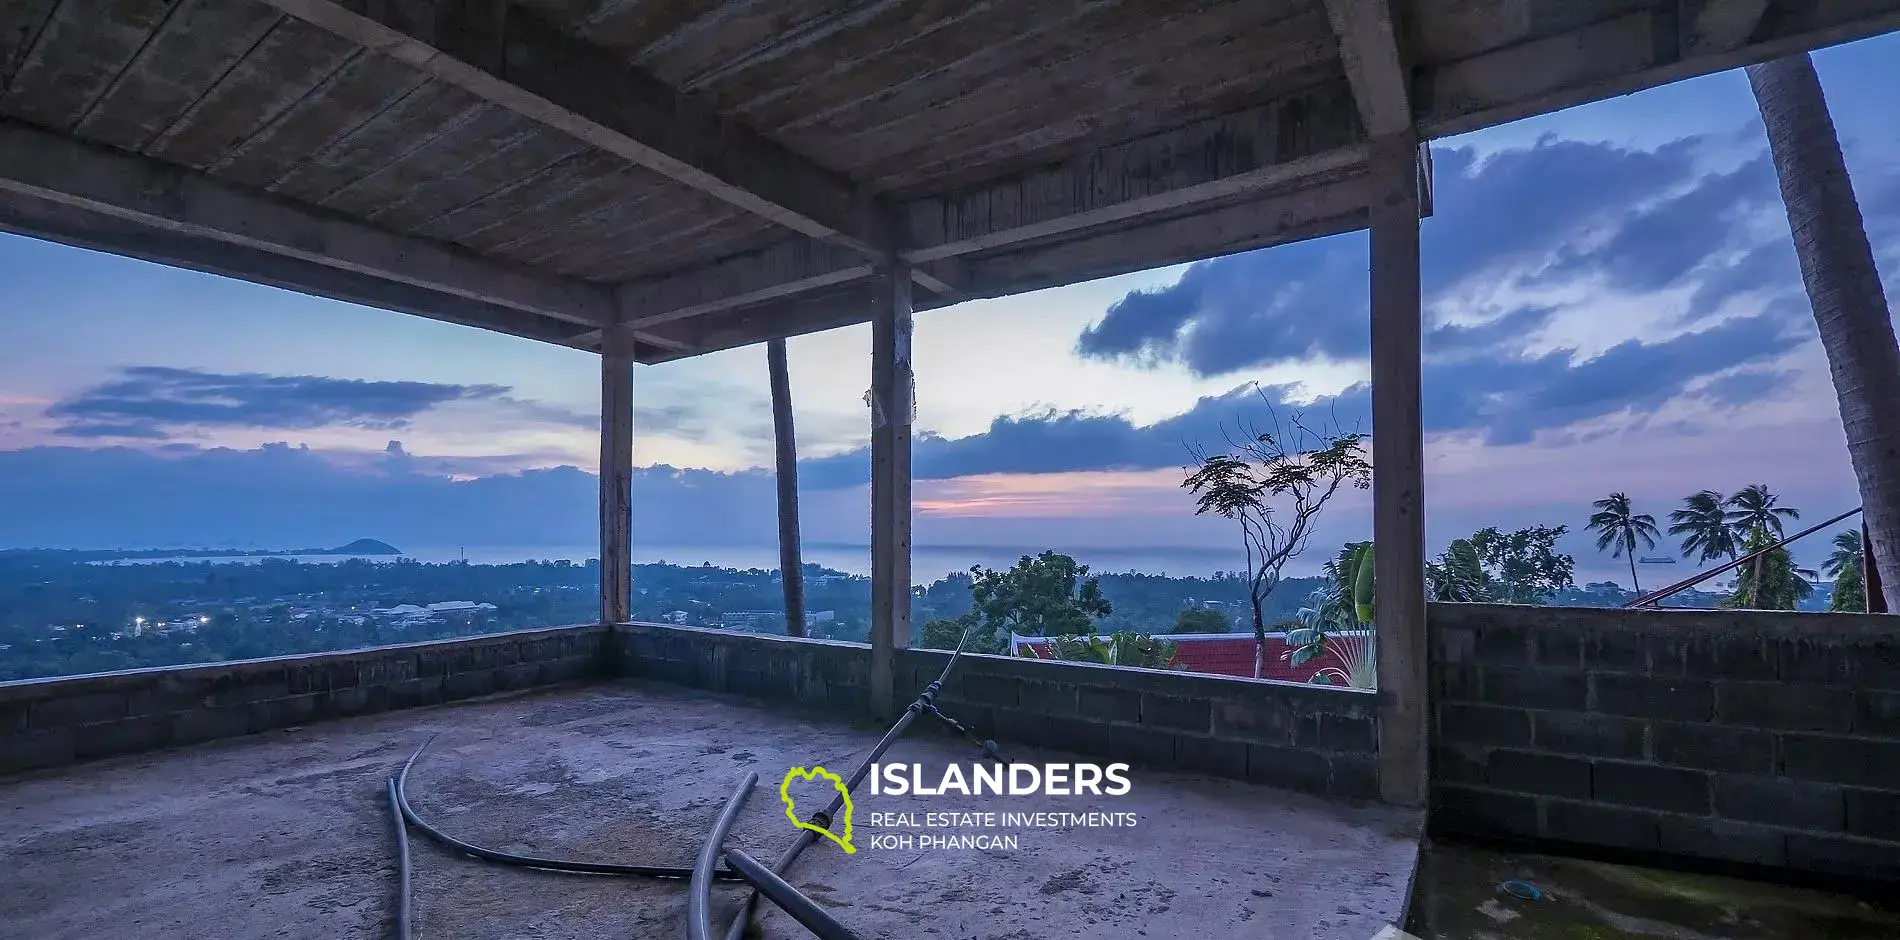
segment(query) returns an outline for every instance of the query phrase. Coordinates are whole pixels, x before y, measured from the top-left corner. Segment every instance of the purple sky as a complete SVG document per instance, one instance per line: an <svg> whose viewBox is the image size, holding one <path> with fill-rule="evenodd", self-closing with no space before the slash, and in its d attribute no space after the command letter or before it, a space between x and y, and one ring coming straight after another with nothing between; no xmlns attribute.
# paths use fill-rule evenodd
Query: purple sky
<svg viewBox="0 0 1900 940"><path fill-rule="evenodd" d="M1484 525L1566 524L1580 530L1591 500L1620 489L1660 519L1691 491L1764 482L1816 522L1856 504L1832 397L1746 79L1731 72L1435 144L1437 215L1424 225L1428 530L1433 548ZM9 236L0 237L0 493L0 546L310 545L370 536L409 546L585 546L592 541L597 366L584 353ZM1190 445L1218 443L1223 426L1262 412L1255 385L1285 409L1315 408L1366 428L1366 239L1357 234L927 313L918 319L918 542L1086 550L1232 546L1229 529L1196 517L1178 485ZM753 347L637 371L636 541L648 547L769 544L774 535L764 355ZM808 538L815 542L864 542L869 328L855 326L791 342ZM1900 130L1891 123L1891 89L1900 86L1900 39L1885 37L1816 54L1883 271L1900 272ZM1326 514L1312 563L1341 541L1370 534L1364 495L1352 493ZM1581 580L1629 574L1573 536Z"/></svg>

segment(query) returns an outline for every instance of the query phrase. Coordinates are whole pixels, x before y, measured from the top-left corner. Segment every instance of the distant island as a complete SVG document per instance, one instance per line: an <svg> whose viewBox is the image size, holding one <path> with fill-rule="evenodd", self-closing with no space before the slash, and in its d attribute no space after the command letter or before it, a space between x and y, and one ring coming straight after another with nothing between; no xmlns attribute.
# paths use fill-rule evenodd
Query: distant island
<svg viewBox="0 0 1900 940"><path fill-rule="evenodd" d="M81 550L28 548L0 550L0 558L32 556L67 562L85 562L144 559L304 556L398 556L403 554L398 548L376 539L362 538L334 548L312 548L277 550L212 549L204 548Z"/></svg>

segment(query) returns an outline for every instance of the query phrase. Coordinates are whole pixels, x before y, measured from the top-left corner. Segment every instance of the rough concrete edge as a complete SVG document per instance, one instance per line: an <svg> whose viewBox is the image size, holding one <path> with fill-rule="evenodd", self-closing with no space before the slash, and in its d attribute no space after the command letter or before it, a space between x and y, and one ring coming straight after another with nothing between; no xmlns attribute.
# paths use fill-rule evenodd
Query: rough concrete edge
<svg viewBox="0 0 1900 940"><path fill-rule="evenodd" d="M1419 831L1414 840L1414 852L1404 890L1397 920L1392 925L1404 935L1409 935L1412 929L1412 906L1416 895L1418 878L1423 867L1430 830L1429 811L1421 811Z"/></svg>
<svg viewBox="0 0 1900 940"><path fill-rule="evenodd" d="M1431 602L1427 619L1430 630L1479 628L1500 623L1524 626L1527 611L1534 611L1535 629L1563 628L1595 631L1652 632L1711 639L1781 639L1896 640L1894 621L1890 615L1829 612L1604 608L1526 605Z"/></svg>
<svg viewBox="0 0 1900 940"><path fill-rule="evenodd" d="M492 643L513 642L607 630L602 624L578 624L463 636L390 645L252 659L190 664L0 682L0 703L134 687L165 677L194 678L248 673L303 666L323 665L402 653L420 653Z"/></svg>

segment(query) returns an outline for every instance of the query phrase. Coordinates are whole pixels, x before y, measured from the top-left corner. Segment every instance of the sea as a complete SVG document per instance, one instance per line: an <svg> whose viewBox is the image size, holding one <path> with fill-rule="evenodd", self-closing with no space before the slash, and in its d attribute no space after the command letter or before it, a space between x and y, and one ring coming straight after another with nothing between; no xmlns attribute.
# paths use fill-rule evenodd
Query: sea
<svg viewBox="0 0 1900 940"><path fill-rule="evenodd" d="M598 556L597 546L469 546L408 548L399 556L308 555L188 556L113 560L102 564L143 564L167 562L257 563L266 558L316 564L333 563L354 558L384 563L400 558L429 563L465 561L471 564L507 564L533 560L582 562ZM1194 547L1064 549L1067 553L1096 573L1135 572L1176 577L1205 576L1245 567L1244 555L1236 551ZM682 566L708 565L738 569L777 569L779 562L777 545L636 546L632 547L635 564L666 563ZM914 545L912 551L913 577L922 582L979 565L992 568L1007 568L1024 555L1038 554L1043 548L1020 546ZM846 573L869 576L870 546L830 543L809 543L803 546L803 562Z"/></svg>

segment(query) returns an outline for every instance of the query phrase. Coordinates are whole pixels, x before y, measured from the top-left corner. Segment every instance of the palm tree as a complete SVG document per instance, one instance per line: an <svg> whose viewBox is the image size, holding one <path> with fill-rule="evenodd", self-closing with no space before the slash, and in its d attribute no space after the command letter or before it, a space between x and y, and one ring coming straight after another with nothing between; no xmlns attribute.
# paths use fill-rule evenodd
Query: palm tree
<svg viewBox="0 0 1900 940"><path fill-rule="evenodd" d="M1597 510L1590 518L1587 528L1598 532L1597 547L1599 551L1611 548L1613 558L1628 555L1633 587L1640 597L1642 593L1636 571L1637 541L1642 541L1646 547L1654 547L1658 534L1653 515L1633 513L1629 498L1624 492L1614 492L1608 497L1594 502L1592 507Z"/></svg>
<svg viewBox="0 0 1900 940"><path fill-rule="evenodd" d="M1752 484L1739 491L1728 499L1727 520L1737 539L1749 546L1764 548L1784 535L1782 517L1799 519L1798 509L1777 506L1779 498L1770 492L1764 484ZM1766 555L1757 555L1750 564L1751 577L1744 580L1752 588L1772 581L1772 577L1765 580L1762 567L1769 561ZM1756 598L1745 593L1741 598L1751 605L1760 601Z"/></svg>
<svg viewBox="0 0 1900 940"><path fill-rule="evenodd" d="M1729 526L1727 516L1728 501L1717 491L1705 489L1683 500L1684 508L1671 511L1668 533L1673 536L1682 536L1681 551L1685 557L1694 557L1700 563L1723 557L1733 560L1737 555L1737 542L1734 532Z"/></svg>
<svg viewBox="0 0 1900 940"><path fill-rule="evenodd" d="M1771 493L1764 484L1752 484L1735 493L1728 501L1727 523L1735 532L1737 538L1744 540L1757 533L1772 535L1777 541L1785 534L1781 518L1800 519L1799 510L1778 505L1779 497Z"/></svg>
<svg viewBox="0 0 1900 940"><path fill-rule="evenodd" d="M1900 410L1891 405L1900 398L1900 356L1883 287L1819 80L1808 54L1797 54L1746 69L1764 123L1806 291L1829 363L1852 466L1858 483L1865 525L1888 610L1900 611L1900 458Z"/></svg>
<svg viewBox="0 0 1900 940"><path fill-rule="evenodd" d="M1822 570L1827 577L1837 579L1845 572L1851 569L1858 573L1862 562L1862 537L1859 529L1850 529L1836 534L1832 541L1832 550L1824 563Z"/></svg>
<svg viewBox="0 0 1900 940"><path fill-rule="evenodd" d="M1752 554L1759 552L1751 566L1738 577L1734 595L1724 606L1747 609L1780 610L1796 610L1800 601L1812 595L1815 572L1795 565L1785 547L1771 547L1775 542L1766 529L1754 529L1748 535L1743 549Z"/></svg>

